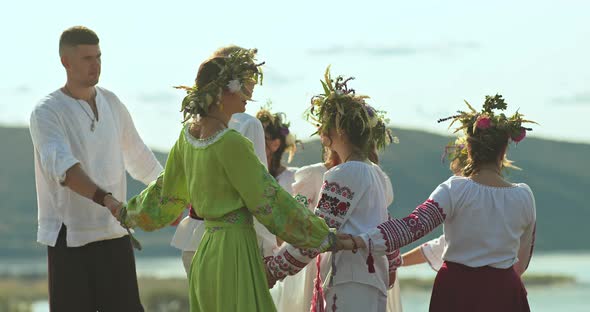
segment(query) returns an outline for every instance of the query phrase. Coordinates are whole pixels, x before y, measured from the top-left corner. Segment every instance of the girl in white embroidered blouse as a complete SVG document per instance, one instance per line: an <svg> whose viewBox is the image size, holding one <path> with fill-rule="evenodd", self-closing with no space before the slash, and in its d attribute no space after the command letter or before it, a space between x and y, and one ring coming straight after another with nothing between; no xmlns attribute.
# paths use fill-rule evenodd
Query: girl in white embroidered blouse
<svg viewBox="0 0 590 312"><path fill-rule="evenodd" d="M430 304L430 311L529 311L526 291L519 277L527 268L533 251L536 214L534 197L530 188L524 183L509 183L502 175L504 157L509 141L520 142L531 129L521 126L526 122L518 112L509 117L496 111L503 111L508 107L500 95L487 96L481 112L476 111L468 104L470 111L438 121L452 120L462 123L458 130L464 130L467 137L467 163L462 170L462 176L453 176L438 186L426 201L420 205L408 216L402 219L392 219L344 243L345 249L362 248L377 255L400 248L420 238L443 222L447 247L443 255L444 262L436 277ZM339 238L345 240L345 235Z"/></svg>
<svg viewBox="0 0 590 312"><path fill-rule="evenodd" d="M388 219L387 208L393 199L392 187L388 177L376 163L369 161L369 155L376 156L373 150L383 148L392 139L385 125L382 114L365 103L366 96L356 95L354 90L348 88L347 83L350 79L344 80L341 76L332 81L328 68L323 82L324 94L313 97L309 117L317 123L322 145L335 151L344 162L334 167L325 173L319 201L314 213L323 218L329 226L341 233L356 235L364 232ZM395 269L397 265L390 265L386 255L372 257L369 270L365 267L367 252L363 250L353 250L332 254L322 254L320 268L325 268L315 282L311 311L317 311L325 305L339 311L386 311L388 286L394 282L389 279L389 268ZM280 279L298 272L317 256L318 252L312 249L301 249L288 244L282 244L280 251L266 264L273 278ZM399 261L399 251L390 255L392 262Z"/></svg>

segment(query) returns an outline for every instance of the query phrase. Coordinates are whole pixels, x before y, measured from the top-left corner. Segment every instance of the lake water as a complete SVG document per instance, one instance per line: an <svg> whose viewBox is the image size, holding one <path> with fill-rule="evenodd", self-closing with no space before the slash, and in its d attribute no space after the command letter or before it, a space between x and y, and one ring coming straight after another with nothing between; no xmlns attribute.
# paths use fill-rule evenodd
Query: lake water
<svg viewBox="0 0 590 312"><path fill-rule="evenodd" d="M590 253L560 253L558 254L536 254L533 258L527 273L544 274L563 274L572 276L576 278L576 284L570 285L528 287L528 296L532 311L539 312L560 311L577 312L590 312ZM138 275L160 277L185 277L180 257L152 258L146 258L138 257L137 262ZM46 264L43 259L27 260L14 260L0 259L0 274L17 274L46 273ZM401 286L403 308L405 312L428 311L430 292L412 289L404 289L403 282ZM401 279L414 277L423 278L434 278L435 274L427 265L420 265L409 267L404 267L398 271L398 275ZM35 312L48 312L47 302L37 302L34 307Z"/></svg>

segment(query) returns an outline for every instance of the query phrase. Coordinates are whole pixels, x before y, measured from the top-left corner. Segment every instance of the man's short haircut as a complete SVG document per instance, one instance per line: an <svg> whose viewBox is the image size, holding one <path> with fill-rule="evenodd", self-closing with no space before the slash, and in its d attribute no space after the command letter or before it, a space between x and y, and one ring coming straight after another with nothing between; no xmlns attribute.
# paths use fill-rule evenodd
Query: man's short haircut
<svg viewBox="0 0 590 312"><path fill-rule="evenodd" d="M74 26L65 30L61 35L59 43L59 52L61 56L65 48L70 47L74 47L78 45L99 45L99 39L95 32L88 28L83 26Z"/></svg>

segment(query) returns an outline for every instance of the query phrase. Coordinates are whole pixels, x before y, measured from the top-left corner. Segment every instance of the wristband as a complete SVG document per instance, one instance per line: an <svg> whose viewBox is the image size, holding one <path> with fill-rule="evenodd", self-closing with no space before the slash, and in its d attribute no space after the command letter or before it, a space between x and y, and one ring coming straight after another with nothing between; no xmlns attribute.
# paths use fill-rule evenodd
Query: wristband
<svg viewBox="0 0 590 312"><path fill-rule="evenodd" d="M98 186L92 198L93 201L98 204L105 207L104 200L107 195L112 195L112 193L104 191L104 190L99 187Z"/></svg>

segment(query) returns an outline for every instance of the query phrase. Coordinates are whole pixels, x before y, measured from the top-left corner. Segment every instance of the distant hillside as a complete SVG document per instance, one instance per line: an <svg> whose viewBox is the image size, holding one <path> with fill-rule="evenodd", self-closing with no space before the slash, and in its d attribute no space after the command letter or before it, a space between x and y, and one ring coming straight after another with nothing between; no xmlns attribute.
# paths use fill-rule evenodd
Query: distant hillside
<svg viewBox="0 0 590 312"><path fill-rule="evenodd" d="M585 198L590 187L590 168L587 163L590 158L590 145L566 143L532 138L528 138L518 145L511 147L510 158L525 170L509 172L511 181L528 183L535 192L538 217L536 250L552 251L563 250L589 250L587 224L590 219L590 206ZM36 200L34 180L32 145L28 130L24 128L0 128L0 140L4 152L0 154L1 169L0 174L0 256L44 255L45 250L36 243ZM393 146L383 153L381 165L391 178L395 194L395 200L389 211L396 217L404 216L429 195L436 186L450 175L446 164L441 164L440 159L442 148L448 141L447 137L412 130L394 129L401 143ZM155 233L139 233L139 238L146 247L141 255L178 255L177 251L168 245L175 229L171 227ZM313 141L305 144L305 148L297 153L291 167L320 162L320 142ZM135 181L129 180L129 195L137 194L143 187ZM164 163L166 154L157 153L158 158ZM440 234L440 229L428 237Z"/></svg>

